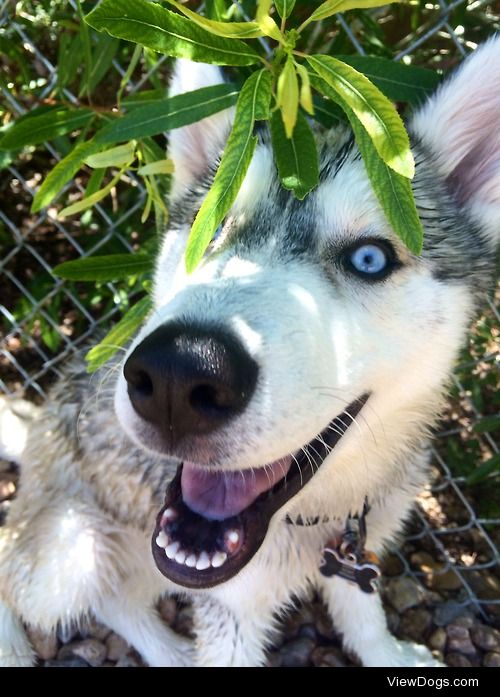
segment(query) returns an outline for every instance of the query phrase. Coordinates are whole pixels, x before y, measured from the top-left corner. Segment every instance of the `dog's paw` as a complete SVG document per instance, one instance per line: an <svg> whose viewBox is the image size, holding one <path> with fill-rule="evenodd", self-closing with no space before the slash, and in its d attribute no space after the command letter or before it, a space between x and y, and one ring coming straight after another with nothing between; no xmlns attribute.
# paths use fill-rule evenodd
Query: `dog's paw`
<svg viewBox="0 0 500 697"><path fill-rule="evenodd" d="M364 666L375 667L446 667L443 663L439 662L432 654L427 647L413 642L400 641L394 640L387 646L380 646L371 655L367 656L363 662Z"/></svg>

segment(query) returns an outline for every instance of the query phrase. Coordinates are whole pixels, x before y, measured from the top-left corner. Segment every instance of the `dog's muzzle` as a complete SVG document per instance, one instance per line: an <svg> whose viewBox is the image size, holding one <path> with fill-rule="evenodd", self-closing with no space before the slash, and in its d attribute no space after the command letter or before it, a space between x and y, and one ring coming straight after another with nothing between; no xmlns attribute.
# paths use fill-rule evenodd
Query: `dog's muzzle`
<svg viewBox="0 0 500 697"><path fill-rule="evenodd" d="M247 407L257 384L258 366L236 338L221 330L187 326L177 322L161 326L138 345L125 363L124 372L132 405L138 414L154 428L164 446L164 454L184 459L167 490L165 503L158 515L152 542L153 556L160 571L177 584L193 588L209 587L224 582L238 573L252 558L264 542L272 516L305 486L335 446L366 402L368 395L364 395L350 404L312 440L295 453L286 453L282 458L255 468L230 471L204 466L183 456L190 447L223 426Z"/></svg>

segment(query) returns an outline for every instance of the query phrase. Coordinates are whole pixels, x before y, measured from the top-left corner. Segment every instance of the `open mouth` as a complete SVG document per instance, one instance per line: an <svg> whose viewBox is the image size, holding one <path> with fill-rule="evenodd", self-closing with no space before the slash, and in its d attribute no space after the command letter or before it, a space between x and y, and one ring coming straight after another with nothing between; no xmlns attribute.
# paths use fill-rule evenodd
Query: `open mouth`
<svg viewBox="0 0 500 697"><path fill-rule="evenodd" d="M272 516L305 486L347 430L370 396L365 394L350 404L342 413L335 417L322 432L296 453L259 468L236 471L216 471L205 470L189 462L181 463L174 478L167 488L164 507L159 512L152 540L153 557L160 572L175 583L185 587L198 589L211 587L226 581L236 575L255 555L265 538Z"/></svg>

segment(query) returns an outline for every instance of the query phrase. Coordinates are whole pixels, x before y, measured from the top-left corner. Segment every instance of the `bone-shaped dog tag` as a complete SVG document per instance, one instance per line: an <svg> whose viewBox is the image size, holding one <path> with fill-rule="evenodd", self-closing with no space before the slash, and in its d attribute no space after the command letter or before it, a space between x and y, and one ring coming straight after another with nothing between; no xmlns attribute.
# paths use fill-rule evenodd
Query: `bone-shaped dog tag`
<svg viewBox="0 0 500 697"><path fill-rule="evenodd" d="M337 575L345 580L355 584L365 593L372 593L376 591L373 581L380 576L380 570L374 564L364 563L358 563L354 555L350 554L344 557L340 554L338 550L332 547L325 547L324 552L324 561L319 571L326 577Z"/></svg>

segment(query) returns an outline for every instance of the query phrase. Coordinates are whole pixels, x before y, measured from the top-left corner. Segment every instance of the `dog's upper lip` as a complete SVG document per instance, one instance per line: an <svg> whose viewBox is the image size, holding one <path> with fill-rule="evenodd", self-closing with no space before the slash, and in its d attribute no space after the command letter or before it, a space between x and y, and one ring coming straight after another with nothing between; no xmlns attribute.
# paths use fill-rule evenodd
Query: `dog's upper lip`
<svg viewBox="0 0 500 697"><path fill-rule="evenodd" d="M164 507L159 512L152 541L153 556L160 571L168 578L179 585L192 588L207 588L226 581L237 574L251 559L259 549L265 538L272 516L309 481L351 424L368 399L369 394L363 394L328 424L326 428L292 457L296 461L297 467L290 468L289 476L282 478L270 488L266 488L255 498L247 493L238 501L238 505L247 497L251 504L242 509L230 506L223 512L228 515L221 519L210 519L192 510L184 500L181 486L183 463L179 467L175 477L167 489Z"/></svg>

